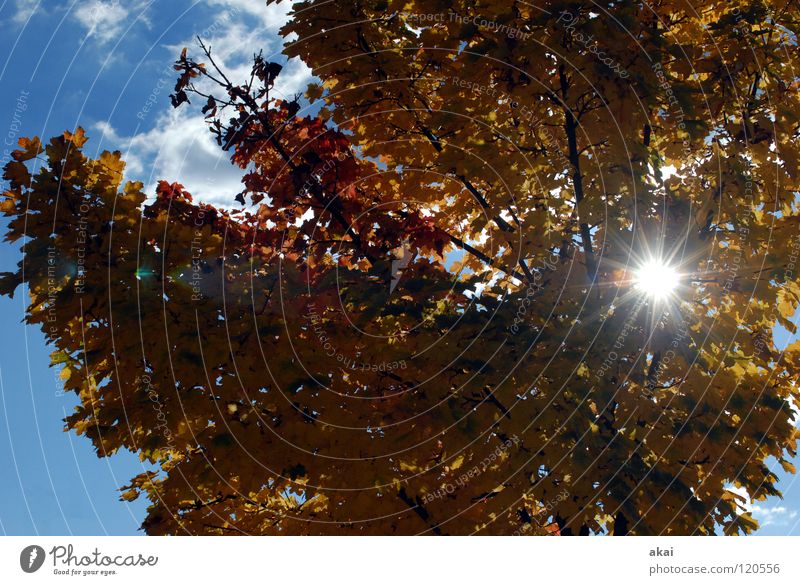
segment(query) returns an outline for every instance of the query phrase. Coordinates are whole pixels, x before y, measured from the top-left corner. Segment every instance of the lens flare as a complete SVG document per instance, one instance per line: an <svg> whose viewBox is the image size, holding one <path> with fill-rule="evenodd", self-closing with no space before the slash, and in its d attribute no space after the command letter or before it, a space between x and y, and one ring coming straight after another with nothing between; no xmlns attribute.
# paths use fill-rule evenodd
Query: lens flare
<svg viewBox="0 0 800 585"><path fill-rule="evenodd" d="M642 266L636 273L635 278L635 284L636 288L644 293L657 299L664 299L675 291L679 283L679 276L677 272L674 268L663 262L659 261L649 261Z"/></svg>

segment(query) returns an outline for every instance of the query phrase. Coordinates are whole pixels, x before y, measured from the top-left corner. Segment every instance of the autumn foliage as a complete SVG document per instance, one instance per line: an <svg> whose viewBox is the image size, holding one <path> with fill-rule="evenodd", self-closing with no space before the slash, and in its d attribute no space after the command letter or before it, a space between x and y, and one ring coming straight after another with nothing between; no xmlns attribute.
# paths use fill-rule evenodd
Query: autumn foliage
<svg viewBox="0 0 800 585"><path fill-rule="evenodd" d="M139 182L124 182L120 152L87 158L82 129L50 140L23 139L3 177L10 183L1 210L11 219L6 239L23 242L20 271L3 275L1 291L10 295L24 281L31 299L27 320L43 329L66 388L81 398L66 426L90 439L102 457L129 448L155 467L124 486L121 497L151 501L143 528L150 534L746 534L756 527L734 486L756 499L779 494L773 464L791 471L797 443L791 404L799 400L800 344L778 349L772 334L778 325L795 332L791 319L800 301L800 211L797 206L800 105L797 40L800 9L789 1L615 3L602 15L595 3L474 1L310 0L294 5L284 53L307 62L317 79L303 98L289 99L274 91L282 67L257 55L249 79L232 81L201 42L196 60L185 50L176 63L175 107L201 108L219 145L244 172L242 190L225 210L195 202L174 176L147 197ZM673 295L656 300L635 287L635 269L655 257L674 264L682 280Z"/></svg>

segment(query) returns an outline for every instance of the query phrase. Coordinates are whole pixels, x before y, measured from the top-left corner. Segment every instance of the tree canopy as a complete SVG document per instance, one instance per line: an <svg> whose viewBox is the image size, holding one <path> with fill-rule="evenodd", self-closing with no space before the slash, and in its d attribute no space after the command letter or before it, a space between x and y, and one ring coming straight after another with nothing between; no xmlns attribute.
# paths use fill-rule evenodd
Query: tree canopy
<svg viewBox="0 0 800 585"><path fill-rule="evenodd" d="M798 37L800 9L790 1L547 2L430 0L308 0L292 6L284 53L303 60L316 77L304 96L288 99L274 91L282 67L257 53L247 79L232 79L204 43L178 57L172 106L201 108L219 145L244 172L242 189L225 209L197 203L172 176L149 199L141 182L126 181L119 151L87 157L82 128L49 140L23 139L3 175L9 184L1 210L11 219L6 239L23 243L19 270L1 277L5 295L25 283L30 302L27 321L43 328L66 388L81 398L66 427L90 439L101 457L129 448L155 467L123 487L123 499L149 498L144 528L150 534L736 534L756 529L736 487L757 499L780 494L771 461L790 471L798 442L791 403L799 401L800 343L775 347L775 326L797 331L791 320L800 301L798 178L800 99ZM649 295L637 284L637 270L650 261L671 265L680 281L671 294Z"/></svg>

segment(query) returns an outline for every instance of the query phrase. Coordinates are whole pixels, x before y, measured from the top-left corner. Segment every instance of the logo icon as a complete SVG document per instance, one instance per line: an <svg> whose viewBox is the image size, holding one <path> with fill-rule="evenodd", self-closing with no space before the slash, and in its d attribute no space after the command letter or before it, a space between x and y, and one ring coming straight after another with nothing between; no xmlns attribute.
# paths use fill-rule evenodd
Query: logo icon
<svg viewBox="0 0 800 585"><path fill-rule="evenodd" d="M43 548L37 545L30 545L23 549L20 555L20 565L23 571L27 573L33 573L40 569L44 562L46 556Z"/></svg>

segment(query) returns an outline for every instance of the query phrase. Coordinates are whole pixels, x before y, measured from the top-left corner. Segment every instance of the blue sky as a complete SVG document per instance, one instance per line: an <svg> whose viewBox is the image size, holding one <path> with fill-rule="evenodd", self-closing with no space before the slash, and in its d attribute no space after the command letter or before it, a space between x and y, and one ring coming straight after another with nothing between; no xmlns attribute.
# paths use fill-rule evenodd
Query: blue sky
<svg viewBox="0 0 800 585"><path fill-rule="evenodd" d="M200 34L211 42L219 61L236 77L244 77L252 54L262 49L268 59L284 61L279 55L282 42L276 31L286 19L287 2L267 8L262 0L63 0L0 0L0 26L5 33L0 39L0 146L4 165L10 145L17 137L38 135L47 138L80 125L91 135L87 150L90 156L105 149L123 151L128 178L143 181L151 193L157 179L177 180L202 201L229 204L238 187L239 175L213 142L197 109L172 110L168 98L174 78L169 68L183 46L194 47L193 37ZM109 459L98 459L88 441L63 431L62 419L76 405L76 397L62 394L56 372L49 368L49 352L39 331L22 324L25 296L20 289L14 299L0 298L0 471L0 534L137 534L146 502L119 502L118 488L143 468L136 456L125 452ZM763 523L762 534L800 534L800 484L777 467L786 499L758 503L752 511ZM278 90L289 96L303 90L312 76L303 63L290 62L279 79ZM12 270L21 257L16 246L0 243L0 271Z"/></svg>
<svg viewBox="0 0 800 585"><path fill-rule="evenodd" d="M179 181L202 200L229 204L238 189L239 172L230 165L209 136L199 112L190 109L172 110L168 96L176 80L169 68L183 46L195 47L193 39L198 33L210 41L221 62L235 74L247 71L248 60L259 50L279 61L282 42L276 31L286 19L287 4L267 8L261 0L207 0L200 2L177 0L82 0L78 1L0 0L0 88L0 150L5 164L10 146L19 136L52 136L83 125L91 139L86 148L90 155L105 149L121 149L128 163L127 176L150 185L162 178ZM63 419L77 403L77 397L62 394L56 372L49 368L49 351L39 330L22 325L25 296L20 288L14 299L0 298L0 471L0 534L138 534L146 502L120 502L118 488L143 469L138 457L126 452L105 460L98 458L88 440L63 432ZM303 90L310 79L309 70L299 62L288 63L278 89L288 95ZM3 242L0 246L0 271L11 271L20 259L19 248Z"/></svg>

